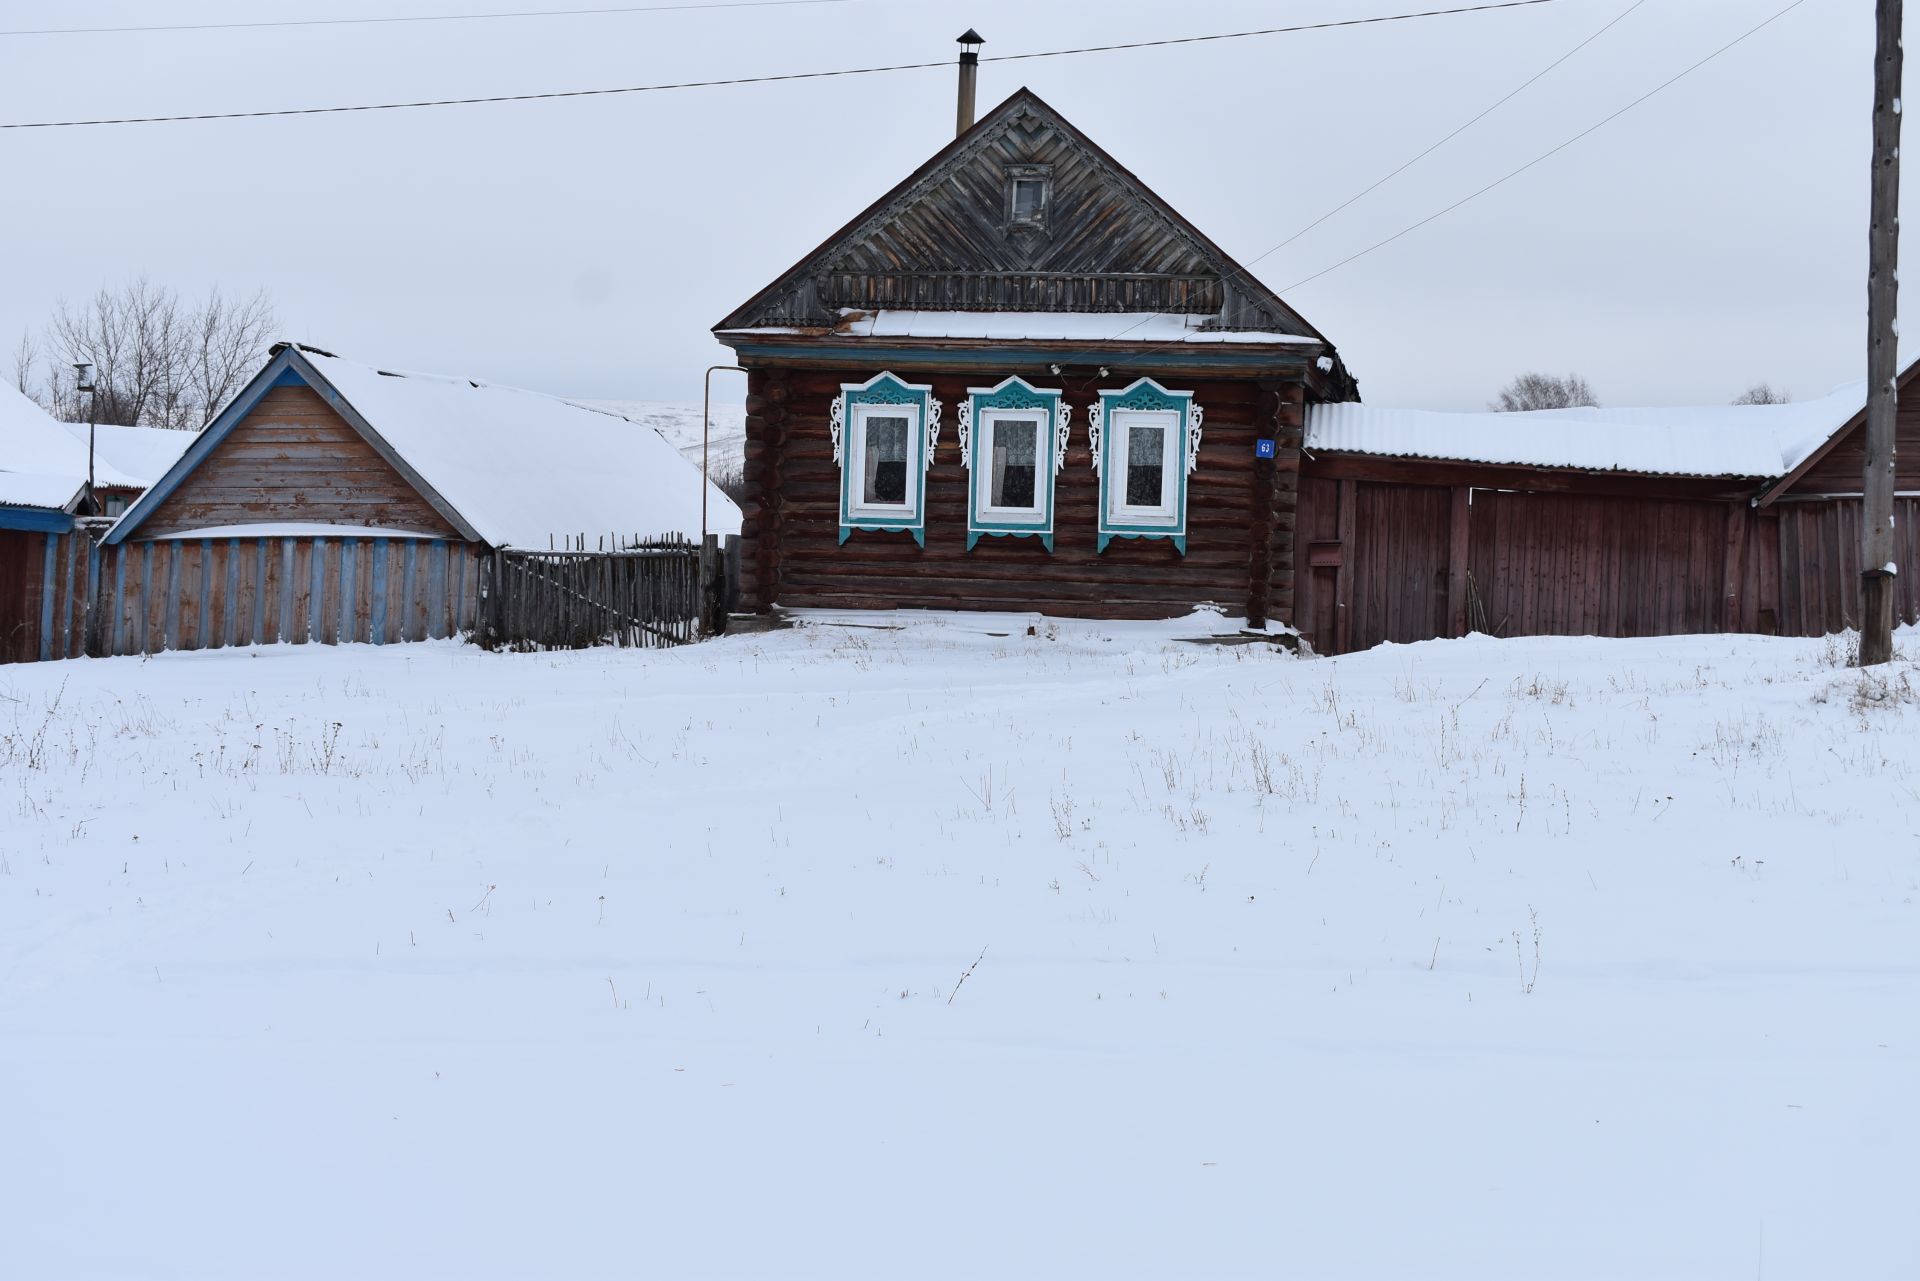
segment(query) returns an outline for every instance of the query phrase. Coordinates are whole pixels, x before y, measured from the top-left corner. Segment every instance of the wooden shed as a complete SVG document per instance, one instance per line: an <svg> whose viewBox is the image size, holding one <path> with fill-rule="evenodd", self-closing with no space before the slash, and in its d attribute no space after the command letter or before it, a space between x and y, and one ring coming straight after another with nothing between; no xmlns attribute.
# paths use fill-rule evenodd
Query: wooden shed
<svg viewBox="0 0 1920 1281"><path fill-rule="evenodd" d="M1561 410L1513 414L1428 412L1343 404L1311 408L1300 497L1296 625L1321 653L1464 634L1636 636L1720 632L1821 635L1854 627L1859 586L1860 452L1866 385L1857 382L1806 404ZM1920 565L1920 405L1901 409L1897 513L1902 565ZM1920 621L1920 582L1905 573L1896 587L1898 617Z"/></svg>
<svg viewBox="0 0 1920 1281"><path fill-rule="evenodd" d="M247 386L113 526L92 554L92 637L66 635L53 654L150 652L272 642L391 642L457 635L476 620L479 559L499 548L545 549L582 535L689 533L700 529L702 478L655 430L604 410L476 380L375 368L307 346L282 344ZM737 528L738 510L718 489L708 489L710 526L725 533Z"/></svg>
<svg viewBox="0 0 1920 1281"><path fill-rule="evenodd" d="M747 609L787 606L1019 609L1108 617L1170 616L1210 603L1255 621L1292 616L1293 523L1306 406L1354 396L1354 385L1330 341L1032 91L1022 88L714 327L749 372L741 599Z"/></svg>
<svg viewBox="0 0 1920 1281"><path fill-rule="evenodd" d="M0 384L0 662L30 661L41 656L45 639L79 609L77 594L68 586L67 572L85 536L77 531L88 512L88 461L85 443L14 387ZM96 461L94 474L102 489L139 493L140 482L102 459Z"/></svg>

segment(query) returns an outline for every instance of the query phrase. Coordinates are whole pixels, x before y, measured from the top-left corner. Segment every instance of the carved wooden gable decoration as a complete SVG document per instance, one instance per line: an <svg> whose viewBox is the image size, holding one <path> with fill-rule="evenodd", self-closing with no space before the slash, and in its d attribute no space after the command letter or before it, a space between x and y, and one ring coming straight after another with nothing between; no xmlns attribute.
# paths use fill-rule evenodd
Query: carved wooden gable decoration
<svg viewBox="0 0 1920 1281"><path fill-rule="evenodd" d="M1237 265L1160 198L1030 91L1022 89L719 325L719 329L832 326L846 310L909 309L952 311L1153 312L1210 317L1207 327L1321 337L1305 320Z"/></svg>

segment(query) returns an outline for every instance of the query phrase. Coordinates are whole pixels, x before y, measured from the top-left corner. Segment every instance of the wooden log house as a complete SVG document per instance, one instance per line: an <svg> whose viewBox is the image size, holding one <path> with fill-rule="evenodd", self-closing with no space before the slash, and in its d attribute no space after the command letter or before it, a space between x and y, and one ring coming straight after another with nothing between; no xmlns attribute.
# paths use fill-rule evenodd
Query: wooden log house
<svg viewBox="0 0 1920 1281"><path fill-rule="evenodd" d="M1030 610L1104 617L1167 617L1212 602L1258 623L1292 617L1294 525L1306 405L1352 397L1356 389L1331 342L1031 90L1019 90L714 328L749 373L741 598L743 606L918 607Z"/></svg>
<svg viewBox="0 0 1920 1281"><path fill-rule="evenodd" d="M1294 626L1322 653L1469 633L1630 635L1725 631L1818 635L1850 627L1856 589L1862 387L1803 405L1560 412L1502 416L1372 410L1329 341L1031 91L1022 88L714 328L749 372L741 597L744 607L951 608L1105 617L1173 617L1201 606ZM1901 414L1899 503L1907 565L1920 565L1920 403ZM1920 619L1920 573L1899 583L1899 616Z"/></svg>

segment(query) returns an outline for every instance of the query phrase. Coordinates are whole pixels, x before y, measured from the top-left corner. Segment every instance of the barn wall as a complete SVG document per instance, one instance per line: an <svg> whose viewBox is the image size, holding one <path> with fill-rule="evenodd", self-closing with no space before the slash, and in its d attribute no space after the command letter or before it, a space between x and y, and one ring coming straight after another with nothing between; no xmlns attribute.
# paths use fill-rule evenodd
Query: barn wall
<svg viewBox="0 0 1920 1281"><path fill-rule="evenodd" d="M1777 521L1781 569L1778 591L1778 627L1784 635L1818 636L1855 627L1858 619L1861 502L1857 498L1815 502L1779 502L1771 509ZM1920 621L1920 499L1908 497L1895 499L1895 561L1904 571L1895 579L1895 616L1898 621Z"/></svg>
<svg viewBox="0 0 1920 1281"><path fill-rule="evenodd" d="M214 450L138 527L143 536L266 522L305 522L399 529L457 536L451 525L310 387L281 386L271 389Z"/></svg>
<svg viewBox="0 0 1920 1281"><path fill-rule="evenodd" d="M1858 588L1858 500L1783 502L1759 511L1742 501L1566 492L1536 493L1466 486L1406 484L1398 466L1391 482L1310 473L1301 478L1297 554L1299 597L1296 624L1318 652L1335 653L1477 631L1499 636L1558 635L1639 636L1727 632L1817 636L1853 626ZM1901 564L1920 565L1920 498L1898 499ZM1898 618L1920 622L1920 575L1903 575L1896 587ZM1460 470L1435 468L1435 474L1457 482Z"/></svg>
<svg viewBox="0 0 1920 1281"><path fill-rule="evenodd" d="M1725 576L1729 522L1744 515L1735 505L1723 503L1478 491L1473 495L1471 568L1477 620L1493 635L1654 636L1725 631Z"/></svg>
<svg viewBox="0 0 1920 1281"><path fill-rule="evenodd" d="M954 414L970 388L999 381L981 373L910 375L913 382L930 382L945 405L941 435L927 482L925 548L905 533L858 531L839 544L839 466L833 459L828 413L842 383L865 382L878 369L809 370L759 369L750 376L745 476L748 493L742 548L742 607L1007 609L1092 617L1171 617L1208 602L1240 616L1257 591L1274 618L1292 614L1294 509L1304 394L1297 384L1175 379L1167 385L1194 392L1206 415L1201 450L1189 482L1187 551L1184 557L1167 539L1114 540L1103 554L1096 551L1098 489L1087 437L1088 408L1100 390L1132 382L1132 374L1086 387L1086 379L1031 379L1037 385L1064 389L1073 424L1065 465L1057 477L1054 551L1032 538L983 538L971 552L966 547L966 471L960 462ZM1274 464L1255 465L1255 436L1275 435L1281 456ZM1270 553L1256 565L1253 553L1256 538Z"/></svg>

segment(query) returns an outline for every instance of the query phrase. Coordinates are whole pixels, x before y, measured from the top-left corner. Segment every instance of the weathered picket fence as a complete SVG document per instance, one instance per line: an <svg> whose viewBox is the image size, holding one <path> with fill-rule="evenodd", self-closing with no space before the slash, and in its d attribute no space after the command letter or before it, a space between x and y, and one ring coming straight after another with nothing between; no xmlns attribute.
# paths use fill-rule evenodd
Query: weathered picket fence
<svg viewBox="0 0 1920 1281"><path fill-rule="evenodd" d="M105 524L54 532L0 531L0 663L96 656L137 655L267 644L391 643L463 636L490 648L527 649L675 645L722 632L738 576L727 569L738 542L696 544L680 538L611 540L594 551L496 552L460 540L378 537L281 536L153 539L107 547L98 541Z"/></svg>
<svg viewBox="0 0 1920 1281"><path fill-rule="evenodd" d="M588 550L583 539L571 548L541 552L498 550L480 561L480 621L473 638L485 647L515 649L575 649L601 645L659 647L684 644L724 630L730 576L719 540L711 535L701 544L674 535L655 539L623 539Z"/></svg>

